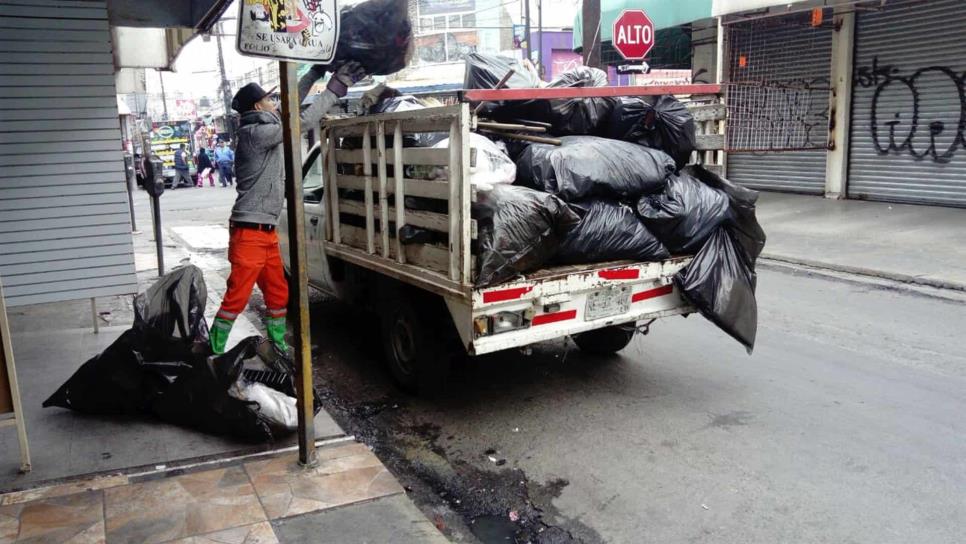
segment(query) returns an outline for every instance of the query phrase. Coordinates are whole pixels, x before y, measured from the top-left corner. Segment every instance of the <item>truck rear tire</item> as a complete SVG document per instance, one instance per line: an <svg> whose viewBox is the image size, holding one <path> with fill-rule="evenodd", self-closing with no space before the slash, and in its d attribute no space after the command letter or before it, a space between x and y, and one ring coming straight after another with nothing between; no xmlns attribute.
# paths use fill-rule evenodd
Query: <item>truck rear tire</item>
<svg viewBox="0 0 966 544"><path fill-rule="evenodd" d="M440 330L442 318L447 316L434 315L430 310L435 308L418 297L399 296L393 298L393 304L381 315L381 332L384 354L391 374L402 389L413 394L432 395L440 392L448 377L452 360L446 349L445 334Z"/></svg>
<svg viewBox="0 0 966 544"><path fill-rule="evenodd" d="M604 355L615 354L629 345L636 331L636 327L632 324L617 325L594 330L574 335L572 338L581 350L590 353Z"/></svg>

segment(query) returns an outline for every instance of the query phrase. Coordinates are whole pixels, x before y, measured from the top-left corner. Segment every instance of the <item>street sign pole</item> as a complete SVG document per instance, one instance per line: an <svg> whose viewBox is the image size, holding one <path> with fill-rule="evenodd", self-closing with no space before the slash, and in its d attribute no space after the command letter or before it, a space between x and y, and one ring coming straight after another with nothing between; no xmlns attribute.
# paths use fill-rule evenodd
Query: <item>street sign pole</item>
<svg viewBox="0 0 966 544"><path fill-rule="evenodd" d="M279 61L280 87L283 130L283 144L285 167L285 194L286 198L290 261L289 308L289 322L293 325L294 333L293 351L297 375L298 442L299 448L299 462L304 466L312 466L316 463L315 446L313 383L307 274L306 261L303 197L302 191L300 106L295 62Z"/></svg>

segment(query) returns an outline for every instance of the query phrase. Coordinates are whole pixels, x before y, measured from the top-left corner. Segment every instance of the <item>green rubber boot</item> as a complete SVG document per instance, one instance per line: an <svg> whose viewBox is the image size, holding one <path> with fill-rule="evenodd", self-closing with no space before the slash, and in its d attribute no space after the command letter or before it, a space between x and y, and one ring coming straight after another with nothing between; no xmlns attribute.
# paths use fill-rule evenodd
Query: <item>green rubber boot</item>
<svg viewBox="0 0 966 544"><path fill-rule="evenodd" d="M216 317L210 330L210 335L211 347L214 354L219 355L224 353L231 329L233 325L233 321L222 318Z"/></svg>
<svg viewBox="0 0 966 544"><path fill-rule="evenodd" d="M266 320L266 327L269 339L278 347L283 351L287 353L289 351L289 347L286 341L285 336L287 331L286 318L284 317L277 318L267 317Z"/></svg>

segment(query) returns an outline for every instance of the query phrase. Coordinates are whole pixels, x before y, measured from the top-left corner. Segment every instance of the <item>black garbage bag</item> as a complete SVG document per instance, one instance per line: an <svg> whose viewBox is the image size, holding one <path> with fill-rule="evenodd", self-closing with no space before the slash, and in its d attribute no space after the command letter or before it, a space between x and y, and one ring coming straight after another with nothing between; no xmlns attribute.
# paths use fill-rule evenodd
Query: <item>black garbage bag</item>
<svg viewBox="0 0 966 544"><path fill-rule="evenodd" d="M408 13L408 2L404 0L368 0L361 3L346 6L341 9L339 35L335 59L325 70L331 71L349 61L358 61L369 75L388 75L397 72L406 66L412 53L412 28Z"/></svg>
<svg viewBox="0 0 966 544"><path fill-rule="evenodd" d="M505 88L532 88L539 87L544 84L535 72L515 58L505 56L477 53L470 53L465 60L464 89L494 89L510 70L515 71L505 84Z"/></svg>
<svg viewBox="0 0 966 544"><path fill-rule="evenodd" d="M737 241L727 226L721 226L714 231L692 260L674 279L683 296L697 308L700 313L742 344L750 355L754 346L757 328L757 306L755 297L756 277L753 261Z"/></svg>
<svg viewBox="0 0 966 544"><path fill-rule="evenodd" d="M552 126L552 132L557 135L581 135L596 134L608 118L616 102L612 97L556 99L549 101L549 122ZM608 85L608 79L605 71L595 68L582 66L565 72L549 83L548 87L602 87Z"/></svg>
<svg viewBox="0 0 966 544"><path fill-rule="evenodd" d="M512 185L496 185L489 191L481 192L474 208L474 216L478 222L479 236L479 271L476 284L479 288L504 282L524 273L538 269L557 252L560 241L579 221L579 217L563 202L552 195L524 187Z"/></svg>
<svg viewBox="0 0 966 544"><path fill-rule="evenodd" d="M616 100L610 96L590 98L542 99L519 101L508 101L483 110L482 114L503 121L529 121L549 124L551 134L560 136L573 135L590 135L599 133L609 118ZM599 69L582 66L563 73L548 84L547 87L602 87L608 84L607 73Z"/></svg>
<svg viewBox="0 0 966 544"><path fill-rule="evenodd" d="M756 281L755 264L765 245L766 237L754 214L758 193L735 184L699 166L689 166L681 173L692 176L713 189L726 195L729 203L729 214L702 246L693 260L675 276L675 281L685 298L695 305L702 314L744 345L750 354L754 346L757 327L757 307L755 297Z"/></svg>
<svg viewBox="0 0 966 544"><path fill-rule="evenodd" d="M61 407L89 414L108 415L133 415L147 412L152 402L164 393L175 380L192 369L190 362L197 355L193 353L190 346L178 340L164 340L158 335L133 328L124 332L105 350L87 361L43 403L43 407Z"/></svg>
<svg viewBox="0 0 966 544"><path fill-rule="evenodd" d="M672 175L668 180L665 189L661 192L642 196L637 203L636 210L645 226L674 254L687 254L696 252L705 241L730 215L731 204L726 193L708 185L683 170L677 175Z"/></svg>
<svg viewBox="0 0 966 544"><path fill-rule="evenodd" d="M580 222L564 236L554 261L566 264L579 264L628 259L638 261L653 261L667 259L670 255L667 249L644 227L631 208L616 201L608 200L597 200L569 205L581 216Z"/></svg>
<svg viewBox="0 0 966 544"><path fill-rule="evenodd" d="M656 116L653 106L644 99L636 97L618 97L611 111L608 121L603 127L602 135L609 138L632 142L637 142L643 139L646 132L654 129Z"/></svg>
<svg viewBox="0 0 966 544"><path fill-rule="evenodd" d="M696 147L696 131L693 117L685 105L671 95L661 95L653 106L655 117L653 128L644 132L638 143L658 149L662 149L672 157L679 168L687 164L693 151Z"/></svg>
<svg viewBox="0 0 966 544"><path fill-rule="evenodd" d="M295 428L295 371L293 362L264 338L253 336L243 340L235 347L222 355L194 361L192 371L181 377L160 397L152 404L152 411L165 421L215 434L227 435L254 442L272 441ZM250 388L256 384L264 392L264 387L270 388L282 403L253 401ZM287 405L287 413L280 413L278 404ZM316 414L321 407L317 401L315 408Z"/></svg>
<svg viewBox="0 0 966 544"><path fill-rule="evenodd" d="M207 299L207 291L202 271L194 265L184 265L176 268L163 276L143 293L136 297L134 303L135 318L134 328L142 331L155 333L165 338L180 338L187 342L207 345L209 341L209 331L204 315Z"/></svg>
<svg viewBox="0 0 966 544"><path fill-rule="evenodd" d="M642 99L634 97L621 97L611 110L608 121L602 124L604 137L633 142L664 151L674 159L678 169L687 164L696 146L695 124L693 117L685 105L671 95L661 95L653 105Z"/></svg>
<svg viewBox="0 0 966 544"><path fill-rule="evenodd" d="M190 372L177 381L161 396L152 403L151 410L165 421L215 434L225 434L258 441L271 441L272 433L267 422L259 419L257 410L247 402L231 396L228 391L242 376L244 359L250 357L251 346L246 340L222 355L194 361Z"/></svg>
<svg viewBox="0 0 966 544"><path fill-rule="evenodd" d="M142 413L179 377L192 368L189 361L208 350L208 329L203 315L207 296L202 271L191 264L174 269L160 278L151 288L136 297L134 325L101 353L87 361L43 403L44 407L56 406L93 414L129 414Z"/></svg>
<svg viewBox="0 0 966 544"><path fill-rule="evenodd" d="M766 236L756 217L756 204L758 197L758 192L736 184L698 165L692 165L685 168L682 173L693 176L708 186L723 192L727 195L730 206L730 211L726 223L732 235L754 262L763 251L766 240Z"/></svg>
<svg viewBox="0 0 966 544"><path fill-rule="evenodd" d="M634 201L642 195L658 192L664 188L668 175L676 169L673 160L661 151L626 142L591 136L568 136L561 139L562 145L533 144L524 151L517 161L517 183L529 187L550 192L569 202L573 202L591 197L608 197Z"/></svg>

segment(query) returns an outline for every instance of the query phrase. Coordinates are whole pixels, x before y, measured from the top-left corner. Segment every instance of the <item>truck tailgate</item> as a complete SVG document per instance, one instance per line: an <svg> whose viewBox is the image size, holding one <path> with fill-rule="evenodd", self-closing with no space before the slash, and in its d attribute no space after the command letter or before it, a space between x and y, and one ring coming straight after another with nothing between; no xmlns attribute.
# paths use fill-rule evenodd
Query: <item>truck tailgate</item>
<svg viewBox="0 0 966 544"><path fill-rule="evenodd" d="M673 276L690 261L691 257L677 257L662 262L644 263L611 263L599 265L572 266L541 270L521 280L473 291L472 298L471 323L469 328L472 338L465 338L469 353L480 354L521 346L604 327L671 315L691 313L693 309L681 299L672 281Z"/></svg>

